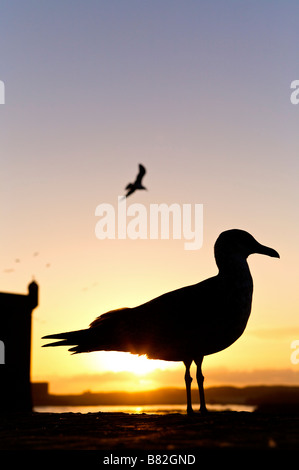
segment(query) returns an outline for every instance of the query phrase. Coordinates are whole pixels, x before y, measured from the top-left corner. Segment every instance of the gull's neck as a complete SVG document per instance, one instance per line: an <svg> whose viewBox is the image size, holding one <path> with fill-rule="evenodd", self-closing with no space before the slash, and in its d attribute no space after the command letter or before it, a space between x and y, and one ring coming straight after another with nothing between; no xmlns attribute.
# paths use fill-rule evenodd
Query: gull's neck
<svg viewBox="0 0 299 470"><path fill-rule="evenodd" d="M216 263L218 267L220 275L244 279L245 278L251 278L251 276L249 268L246 257L239 254L233 254L221 254L216 257Z"/></svg>

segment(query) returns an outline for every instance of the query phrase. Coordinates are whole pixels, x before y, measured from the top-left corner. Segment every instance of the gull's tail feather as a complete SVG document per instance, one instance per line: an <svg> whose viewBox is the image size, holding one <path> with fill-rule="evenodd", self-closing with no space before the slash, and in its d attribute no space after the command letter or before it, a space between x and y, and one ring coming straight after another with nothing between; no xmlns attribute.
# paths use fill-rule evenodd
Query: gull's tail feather
<svg viewBox="0 0 299 470"><path fill-rule="evenodd" d="M130 311L130 308L123 308L107 312L96 318L89 326L89 328L80 330L58 333L45 336L41 339L51 339L58 340L44 345L42 347L73 346L68 350L74 354L86 352L105 350L111 350L130 351L127 341L131 326L130 319L130 315L123 315Z"/></svg>
<svg viewBox="0 0 299 470"><path fill-rule="evenodd" d="M90 333L90 329L84 329L80 330L48 335L43 337L42 339L56 339L61 341L57 341L43 345L43 347L63 346L70 345L76 345L74 348L68 349L74 351L81 345L86 345Z"/></svg>

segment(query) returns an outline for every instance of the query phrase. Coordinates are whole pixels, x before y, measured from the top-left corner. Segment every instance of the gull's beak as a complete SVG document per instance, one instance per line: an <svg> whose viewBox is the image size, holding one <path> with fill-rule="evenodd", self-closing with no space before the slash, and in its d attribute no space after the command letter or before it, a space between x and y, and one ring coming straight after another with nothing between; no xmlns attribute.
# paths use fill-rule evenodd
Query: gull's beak
<svg viewBox="0 0 299 470"><path fill-rule="evenodd" d="M258 245L255 251L255 253L266 255L271 257L280 258L280 257L279 253L275 250L269 247L262 245L258 243Z"/></svg>

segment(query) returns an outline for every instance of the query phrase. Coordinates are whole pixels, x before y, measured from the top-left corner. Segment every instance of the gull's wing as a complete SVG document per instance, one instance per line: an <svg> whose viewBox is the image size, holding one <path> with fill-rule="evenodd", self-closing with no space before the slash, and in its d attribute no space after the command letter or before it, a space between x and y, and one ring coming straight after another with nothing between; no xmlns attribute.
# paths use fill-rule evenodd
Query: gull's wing
<svg viewBox="0 0 299 470"><path fill-rule="evenodd" d="M139 164L139 172L136 178L136 180L134 184L141 184L142 179L146 172L146 171L145 167L141 164Z"/></svg>

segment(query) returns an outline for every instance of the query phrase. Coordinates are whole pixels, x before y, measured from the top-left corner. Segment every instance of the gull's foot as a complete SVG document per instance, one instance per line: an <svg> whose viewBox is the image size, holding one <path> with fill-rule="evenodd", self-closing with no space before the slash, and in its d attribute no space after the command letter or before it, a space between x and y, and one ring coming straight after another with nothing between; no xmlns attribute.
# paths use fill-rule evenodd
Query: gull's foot
<svg viewBox="0 0 299 470"><path fill-rule="evenodd" d="M187 415L190 416L194 416L194 414L195 414L193 409L191 408L193 407L188 407L187 410Z"/></svg>
<svg viewBox="0 0 299 470"><path fill-rule="evenodd" d="M205 415L208 413L208 409L204 406L205 407L200 407L200 414Z"/></svg>

